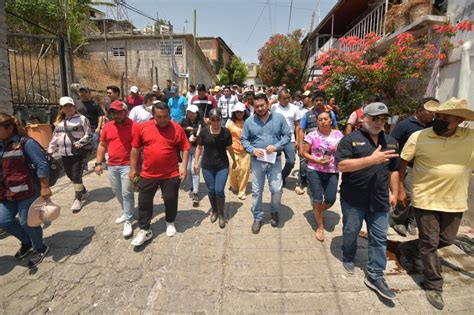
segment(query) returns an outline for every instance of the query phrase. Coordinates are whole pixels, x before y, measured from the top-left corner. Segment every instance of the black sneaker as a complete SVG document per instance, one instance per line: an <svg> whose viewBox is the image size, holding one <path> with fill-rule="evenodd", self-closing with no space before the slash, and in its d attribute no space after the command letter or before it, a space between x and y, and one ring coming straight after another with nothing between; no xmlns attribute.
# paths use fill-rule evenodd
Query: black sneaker
<svg viewBox="0 0 474 315"><path fill-rule="evenodd" d="M32 249L32 245L31 243L29 244L21 244L21 246L19 250L15 253L14 257L18 259L22 259L22 258L26 257L31 250Z"/></svg>
<svg viewBox="0 0 474 315"><path fill-rule="evenodd" d="M368 287L376 292L381 296L385 298L390 300L394 300L396 297L395 293L388 287L384 279L375 280L369 279L371 278L366 277L364 281L367 287Z"/></svg>
<svg viewBox="0 0 474 315"><path fill-rule="evenodd" d="M430 304L434 306L436 309L441 310L444 308L444 301L442 296L442 292L431 290L427 290L426 292L425 290L426 297Z"/></svg>
<svg viewBox="0 0 474 315"><path fill-rule="evenodd" d="M271 213L271 218L270 223L272 227L277 227L279 222L279 216L278 212L274 212L276 213Z"/></svg>
<svg viewBox="0 0 474 315"><path fill-rule="evenodd" d="M45 245L44 245L42 249L40 250L34 250L29 262L28 263L28 267L31 268L35 267L37 265L42 262L44 258L48 252L49 251L49 247Z"/></svg>
<svg viewBox="0 0 474 315"><path fill-rule="evenodd" d="M261 221L257 220L254 220L252 227L252 231L254 234L258 234L260 230L262 224Z"/></svg>
<svg viewBox="0 0 474 315"><path fill-rule="evenodd" d="M416 220L413 218L409 218L408 221L407 230L410 235L416 235L417 233L417 227Z"/></svg>
<svg viewBox="0 0 474 315"><path fill-rule="evenodd" d="M355 267L354 262L343 262L343 267L348 274L353 275L354 275L355 271Z"/></svg>
<svg viewBox="0 0 474 315"><path fill-rule="evenodd" d="M193 203L193 207L199 207L199 198L198 194L194 193L196 194L193 194L193 198L192 199Z"/></svg>

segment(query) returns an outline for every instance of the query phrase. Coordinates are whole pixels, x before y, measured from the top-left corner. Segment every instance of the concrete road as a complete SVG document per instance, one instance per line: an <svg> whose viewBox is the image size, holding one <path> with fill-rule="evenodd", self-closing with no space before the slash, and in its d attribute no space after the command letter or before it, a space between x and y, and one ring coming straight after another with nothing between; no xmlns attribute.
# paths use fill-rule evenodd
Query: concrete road
<svg viewBox="0 0 474 315"><path fill-rule="evenodd" d="M121 235L121 226L114 223L121 211L111 191L106 175L88 174L84 181L92 196L81 212L74 214L69 211L73 196L73 187L63 177L54 188L53 200L62 206L62 216L44 229L45 241L50 247L50 253L35 271L26 267L27 259L18 262L13 256L20 244L12 236L2 239L0 249L0 309L2 314L39 313L67 314L78 313L203 313L216 314L239 313L328 313L333 314L388 313L434 313L438 312L427 302L419 284L424 278L420 275L408 275L398 266L391 253L386 276L389 286L398 292L398 299L392 302L381 299L363 284L364 270L367 259L367 240L359 237L356 274L352 276L345 273L340 261L340 252L342 220L339 201L325 214L326 226L326 239L322 244L314 238L315 223L307 195L298 196L293 191L296 181L293 175L283 193L280 225L277 229L269 226L269 212L259 235L251 234L251 195L243 202L230 192L226 195L228 224L224 230L209 221L209 203L206 196L205 185L201 184L201 206L194 209L186 191L180 190L179 212L176 222L178 233L174 238L166 237L163 205L159 193L155 199L153 226L154 240L136 251ZM445 286L445 314L471 314L474 307L474 259L454 246L442 251ZM389 234L391 251L401 239L390 229ZM268 212L269 191L264 195L264 207ZM467 232L471 229L464 225L460 231Z"/></svg>

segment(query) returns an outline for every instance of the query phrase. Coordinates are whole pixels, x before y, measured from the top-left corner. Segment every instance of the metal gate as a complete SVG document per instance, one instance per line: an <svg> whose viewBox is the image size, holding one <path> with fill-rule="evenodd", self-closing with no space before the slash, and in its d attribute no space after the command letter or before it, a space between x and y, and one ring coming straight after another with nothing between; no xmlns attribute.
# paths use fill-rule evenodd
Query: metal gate
<svg viewBox="0 0 474 315"><path fill-rule="evenodd" d="M35 34L13 33L7 31L7 41L11 84L12 88L12 96L14 112L18 119L26 123L44 123L49 124L57 111L60 96L67 95L67 86L65 56L65 43L63 39L55 35L45 35Z"/></svg>

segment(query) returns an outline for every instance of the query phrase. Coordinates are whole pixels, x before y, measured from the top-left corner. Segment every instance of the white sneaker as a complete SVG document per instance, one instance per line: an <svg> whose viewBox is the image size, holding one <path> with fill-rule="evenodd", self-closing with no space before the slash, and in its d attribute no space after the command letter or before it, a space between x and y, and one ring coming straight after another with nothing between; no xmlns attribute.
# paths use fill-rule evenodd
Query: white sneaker
<svg viewBox="0 0 474 315"><path fill-rule="evenodd" d="M146 230L140 229L136 237L132 240L131 245L134 246L139 246L143 244L147 241L151 239L153 236L152 230Z"/></svg>
<svg viewBox="0 0 474 315"><path fill-rule="evenodd" d="M133 233L132 225L130 221L125 221L123 227L123 237L130 237Z"/></svg>
<svg viewBox="0 0 474 315"><path fill-rule="evenodd" d="M74 213L74 211L78 211L82 209L83 203L84 202L78 199L74 199L73 203L71 207L71 209Z"/></svg>
<svg viewBox="0 0 474 315"><path fill-rule="evenodd" d="M125 215L122 215L114 221L116 222L114 223L118 224L125 223L123 222L127 221Z"/></svg>
<svg viewBox="0 0 474 315"><path fill-rule="evenodd" d="M167 222L166 223L167 228L166 231L167 236L172 237L176 234L176 230L174 222L169 223Z"/></svg>

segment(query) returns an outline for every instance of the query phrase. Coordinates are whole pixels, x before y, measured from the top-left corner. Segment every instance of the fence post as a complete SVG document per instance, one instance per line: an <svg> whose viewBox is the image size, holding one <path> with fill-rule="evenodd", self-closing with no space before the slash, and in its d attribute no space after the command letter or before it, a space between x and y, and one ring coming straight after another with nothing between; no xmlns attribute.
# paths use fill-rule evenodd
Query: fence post
<svg viewBox="0 0 474 315"><path fill-rule="evenodd" d="M68 96L69 94L69 90L67 73L66 52L66 46L64 38L60 37L59 40L59 54L60 72L60 76L61 88L62 96Z"/></svg>
<svg viewBox="0 0 474 315"><path fill-rule="evenodd" d="M13 114L12 90L11 81L11 76L9 64L9 58L7 46L7 31L5 11L5 1L0 1L0 98L3 102L0 102L0 111L4 112L8 114Z"/></svg>

